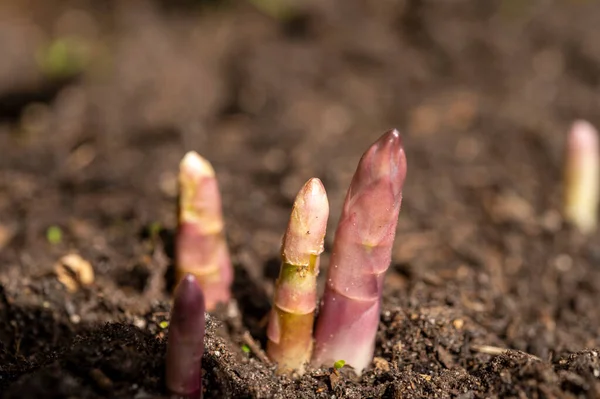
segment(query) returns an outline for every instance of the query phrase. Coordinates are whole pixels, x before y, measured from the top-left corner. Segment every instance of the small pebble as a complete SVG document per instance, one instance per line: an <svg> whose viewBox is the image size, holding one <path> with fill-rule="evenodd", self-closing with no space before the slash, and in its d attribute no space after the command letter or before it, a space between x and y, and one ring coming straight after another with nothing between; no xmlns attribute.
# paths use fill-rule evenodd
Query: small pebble
<svg viewBox="0 0 600 399"><path fill-rule="evenodd" d="M145 328L147 324L145 319L141 318L142 317L135 316L133 320L133 325L140 329L144 329Z"/></svg>
<svg viewBox="0 0 600 399"><path fill-rule="evenodd" d="M464 324L464 320L460 319L456 319L452 321L454 327L459 330L463 328Z"/></svg>

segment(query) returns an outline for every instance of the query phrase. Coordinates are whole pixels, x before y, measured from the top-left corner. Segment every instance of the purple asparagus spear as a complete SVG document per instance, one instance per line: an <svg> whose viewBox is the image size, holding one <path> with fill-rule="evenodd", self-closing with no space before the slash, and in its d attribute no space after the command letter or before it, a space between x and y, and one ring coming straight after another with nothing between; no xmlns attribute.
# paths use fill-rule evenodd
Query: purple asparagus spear
<svg viewBox="0 0 600 399"><path fill-rule="evenodd" d="M194 152L188 152L182 160L180 166L179 180L180 188L179 211L179 223L176 241L176 268L177 280L181 279L185 274L190 273L196 277L205 295L206 307L209 312L214 310L218 302L227 303L230 298L230 287L233 277L233 271L228 248L224 233L224 225L221 206L221 199L217 181L213 168L209 162Z"/></svg>
<svg viewBox="0 0 600 399"><path fill-rule="evenodd" d="M202 397L201 361L204 350L205 324L205 305L203 293L194 275L188 274L180 282L175 290L174 301L171 313L166 359L166 385L170 392L177 397L189 399L197 399Z"/></svg>
<svg viewBox="0 0 600 399"><path fill-rule="evenodd" d="M386 133L370 147L360 160L346 197L342 214L336 231L326 284L315 332L315 348L312 362L314 366L332 366L335 361L343 360L360 374L372 361L376 334L380 315L380 305L384 276L391 262L391 254L402 196L402 188L406 174L406 159L398 130L391 130Z"/></svg>

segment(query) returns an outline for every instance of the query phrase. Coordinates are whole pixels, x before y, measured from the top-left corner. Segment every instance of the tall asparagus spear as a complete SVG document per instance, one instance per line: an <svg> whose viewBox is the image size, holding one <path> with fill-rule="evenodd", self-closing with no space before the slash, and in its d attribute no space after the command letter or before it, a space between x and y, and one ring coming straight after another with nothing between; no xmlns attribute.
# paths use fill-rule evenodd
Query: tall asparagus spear
<svg viewBox="0 0 600 399"><path fill-rule="evenodd" d="M194 276L188 273L181 281L176 289L172 308L168 339L166 361L166 385L170 392L183 398L190 399L202 398L201 361L204 350L205 324L205 305L202 292Z"/></svg>
<svg viewBox="0 0 600 399"><path fill-rule="evenodd" d="M312 349L312 338L314 315L317 298L316 278L319 270L319 256L323 251L324 240L329 212L329 206L325 190L320 180L314 177L304 185L295 199L287 230L283 239L281 252L282 264L279 277L276 284L273 308L271 312L267 333L268 337L267 354L278 366L278 373L303 373L305 364L309 362Z"/></svg>
<svg viewBox="0 0 600 399"><path fill-rule="evenodd" d="M564 187L564 193L563 212L565 219L579 229L583 234L589 234L596 231L598 206L600 198L600 153L598 131L588 122L581 120L574 122L568 136L565 154Z"/></svg>
<svg viewBox="0 0 600 399"><path fill-rule="evenodd" d="M343 360L360 374L371 363L380 313L380 304L384 275L391 262L391 254L402 196L402 188L406 174L406 159L398 130L391 130L386 133L371 146L360 160L346 197L342 213L335 235L326 286L315 331L315 349L312 363L318 367L323 365L331 367L335 361Z"/></svg>
<svg viewBox="0 0 600 399"><path fill-rule="evenodd" d="M176 268L177 280L181 279L185 274L190 273L196 277L203 290L208 311L212 311L219 302L228 302L230 298L230 287L233 276L233 272L228 248L224 234L224 226L221 205L221 199L217 182L214 171L209 162L194 152L188 152L182 160L180 166L179 183L180 187L179 210L179 223L176 241Z"/></svg>

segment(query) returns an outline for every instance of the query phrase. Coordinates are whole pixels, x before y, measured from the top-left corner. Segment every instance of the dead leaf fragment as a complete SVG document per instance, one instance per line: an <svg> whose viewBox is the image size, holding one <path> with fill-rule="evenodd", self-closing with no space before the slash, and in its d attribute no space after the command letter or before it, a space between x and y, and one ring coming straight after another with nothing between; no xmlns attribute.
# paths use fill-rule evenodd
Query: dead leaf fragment
<svg viewBox="0 0 600 399"><path fill-rule="evenodd" d="M70 292L76 292L80 286L90 286L94 281L94 272L91 264L86 260L77 254L69 254L64 256L55 264L54 269L58 279Z"/></svg>
<svg viewBox="0 0 600 399"><path fill-rule="evenodd" d="M390 370L390 366L388 362L388 361L383 358L379 357L374 357L373 362L375 369L380 370L385 372L389 372Z"/></svg>
<svg viewBox="0 0 600 399"><path fill-rule="evenodd" d="M438 360L447 368L450 369L455 366L452 356L446 349L441 346L438 346L437 349Z"/></svg>
<svg viewBox="0 0 600 399"><path fill-rule="evenodd" d="M336 389L336 388L340 382L340 376L339 372L336 371L338 370L335 370L329 375L331 387L334 389Z"/></svg>

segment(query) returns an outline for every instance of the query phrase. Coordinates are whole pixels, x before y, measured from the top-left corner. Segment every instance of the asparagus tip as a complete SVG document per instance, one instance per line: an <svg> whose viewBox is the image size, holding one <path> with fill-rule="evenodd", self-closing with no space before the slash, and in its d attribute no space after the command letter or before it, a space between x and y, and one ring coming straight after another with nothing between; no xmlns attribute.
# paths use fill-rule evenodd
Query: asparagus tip
<svg viewBox="0 0 600 399"><path fill-rule="evenodd" d="M581 150L590 149L595 149L598 145L598 132L592 124L584 120L576 120L573 124L569 136L569 146L572 148L576 148Z"/></svg>
<svg viewBox="0 0 600 399"><path fill-rule="evenodd" d="M387 176L392 185L394 196L400 196L407 171L406 159L401 136L397 129L391 129L382 135L364 154L359 163L351 188L352 194L363 189L368 185Z"/></svg>
<svg viewBox="0 0 600 399"><path fill-rule="evenodd" d="M284 261L299 265L307 266L310 261L311 256L318 256L323 250L323 242L329 211L329 204L325 189L320 179L316 178L310 178L305 184L299 192L295 200L288 228L283 239L282 250Z"/></svg>
<svg viewBox="0 0 600 399"><path fill-rule="evenodd" d="M195 151L188 151L183 158L180 164L180 168L184 171L195 176L201 177L199 176L212 177L216 175L213 168L209 161L202 157Z"/></svg>

